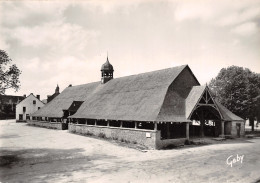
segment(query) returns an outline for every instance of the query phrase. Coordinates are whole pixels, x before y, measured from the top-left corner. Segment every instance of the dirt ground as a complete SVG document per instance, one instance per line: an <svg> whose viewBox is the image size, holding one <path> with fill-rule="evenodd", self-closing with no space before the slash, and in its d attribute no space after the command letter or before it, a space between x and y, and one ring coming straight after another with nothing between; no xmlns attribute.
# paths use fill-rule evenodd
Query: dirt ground
<svg viewBox="0 0 260 183"><path fill-rule="evenodd" d="M68 132L28 126L23 123L17 123L10 121L0 121L0 182L92 182L100 183L109 182L172 182L176 183L181 182L190 182L195 183L208 182L212 183L217 182L221 183L236 182L246 183L255 182L260 182L260 138L228 140L224 141L219 144L199 146L190 146L182 148L167 150L152 150L145 152L130 148L119 146L114 143L107 141L68 133ZM226 163L227 158L233 155L228 162L233 161L232 167ZM233 158L237 159L237 154L241 158L236 163ZM240 161L243 155L243 162Z"/></svg>

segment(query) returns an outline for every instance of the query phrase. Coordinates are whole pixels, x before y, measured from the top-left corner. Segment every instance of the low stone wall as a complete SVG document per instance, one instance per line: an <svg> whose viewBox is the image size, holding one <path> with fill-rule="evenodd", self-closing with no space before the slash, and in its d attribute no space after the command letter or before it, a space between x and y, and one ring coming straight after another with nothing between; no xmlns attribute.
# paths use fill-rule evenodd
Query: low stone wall
<svg viewBox="0 0 260 183"><path fill-rule="evenodd" d="M74 133L85 135L92 135L104 138L106 138L127 142L137 144L144 146L148 149L155 149L156 147L156 139L158 135L158 131L150 130L139 129L125 128L110 127L104 126L83 125L80 124L69 124L69 132Z"/></svg>
<svg viewBox="0 0 260 183"><path fill-rule="evenodd" d="M45 127L43 128L53 129L64 130L68 129L68 125L64 123L56 122L39 121L27 121L28 125L32 126Z"/></svg>
<svg viewBox="0 0 260 183"><path fill-rule="evenodd" d="M91 136L92 135L104 138L106 138L127 142L137 144L144 146L148 149L159 149L164 148L171 145L176 145L176 146L184 144L186 138L174 139L169 139L161 140L161 131L148 130L140 129L126 128L122 128L103 126L86 125L82 124L69 124L68 128L70 133L74 133Z"/></svg>

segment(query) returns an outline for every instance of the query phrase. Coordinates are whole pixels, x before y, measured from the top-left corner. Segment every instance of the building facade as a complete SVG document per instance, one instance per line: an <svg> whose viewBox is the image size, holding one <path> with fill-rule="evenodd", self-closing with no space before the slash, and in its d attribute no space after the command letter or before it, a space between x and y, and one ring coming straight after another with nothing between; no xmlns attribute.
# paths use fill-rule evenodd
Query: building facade
<svg viewBox="0 0 260 183"><path fill-rule="evenodd" d="M35 97L32 93L28 96L18 104L16 106L16 121L22 122L23 121L30 120L30 115L38 110L44 106L44 104L40 99L40 95L38 95Z"/></svg>
<svg viewBox="0 0 260 183"><path fill-rule="evenodd" d="M114 69L107 58L106 62L101 66L101 81L82 85L67 87L63 92L47 105L40 110L31 115L39 120L31 122L35 125L39 124L52 128L51 125L59 123L69 123L68 128L70 132L88 135L93 135L133 143L137 143L151 149L160 149L175 144L181 144L193 137L202 137L206 136L217 137L226 137L228 136L239 137L244 135L244 120L234 114L214 99L208 86L201 86L188 65L182 66L113 79ZM194 120L198 125L193 125Z"/></svg>

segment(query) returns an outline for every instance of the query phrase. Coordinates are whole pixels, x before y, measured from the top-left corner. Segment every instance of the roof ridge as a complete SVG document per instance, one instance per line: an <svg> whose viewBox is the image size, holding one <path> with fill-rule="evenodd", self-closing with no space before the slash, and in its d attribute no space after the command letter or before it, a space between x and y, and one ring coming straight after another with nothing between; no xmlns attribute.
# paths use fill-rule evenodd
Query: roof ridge
<svg viewBox="0 0 260 183"><path fill-rule="evenodd" d="M113 79L125 78L124 77L136 76L144 74L153 73L155 72L159 72L172 69L174 68L178 68L179 66L179 68L183 67L183 69L187 66L189 65L187 63L186 65L182 65L168 68L161 69L152 71L145 72L141 73L135 74L124 76L123 76L116 78Z"/></svg>
<svg viewBox="0 0 260 183"><path fill-rule="evenodd" d="M157 72L161 72L167 70L169 70L175 68L179 68L183 67L183 69L189 65L187 64L183 65L167 68L162 69L151 71L141 73L135 74L124 76L119 77L117 78L113 78L113 80L120 79L120 78L124 78L128 77L141 75L151 73ZM96 81L94 82L93 82L82 84L69 87L66 88L71 88L85 85L92 84L100 82L101 81Z"/></svg>

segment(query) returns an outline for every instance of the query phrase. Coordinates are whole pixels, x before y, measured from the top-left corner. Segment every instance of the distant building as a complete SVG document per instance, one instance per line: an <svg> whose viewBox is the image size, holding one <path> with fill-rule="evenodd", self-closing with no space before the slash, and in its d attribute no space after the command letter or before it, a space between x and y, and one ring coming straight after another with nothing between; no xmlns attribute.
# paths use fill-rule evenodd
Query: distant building
<svg viewBox="0 0 260 183"><path fill-rule="evenodd" d="M55 90L55 93L52 95L48 95L47 98L47 103L48 103L54 99L54 98L60 94L59 89L59 87L58 84Z"/></svg>
<svg viewBox="0 0 260 183"><path fill-rule="evenodd" d="M24 94L24 96L20 96L4 95L0 95L0 119L15 119L16 105L26 97Z"/></svg>
<svg viewBox="0 0 260 183"><path fill-rule="evenodd" d="M30 95L23 100L18 104L16 106L16 121L27 121L25 120L30 119L30 114L34 113L35 112L40 109L40 108L44 106L44 104L40 99L40 95L37 95L36 97L31 93Z"/></svg>

